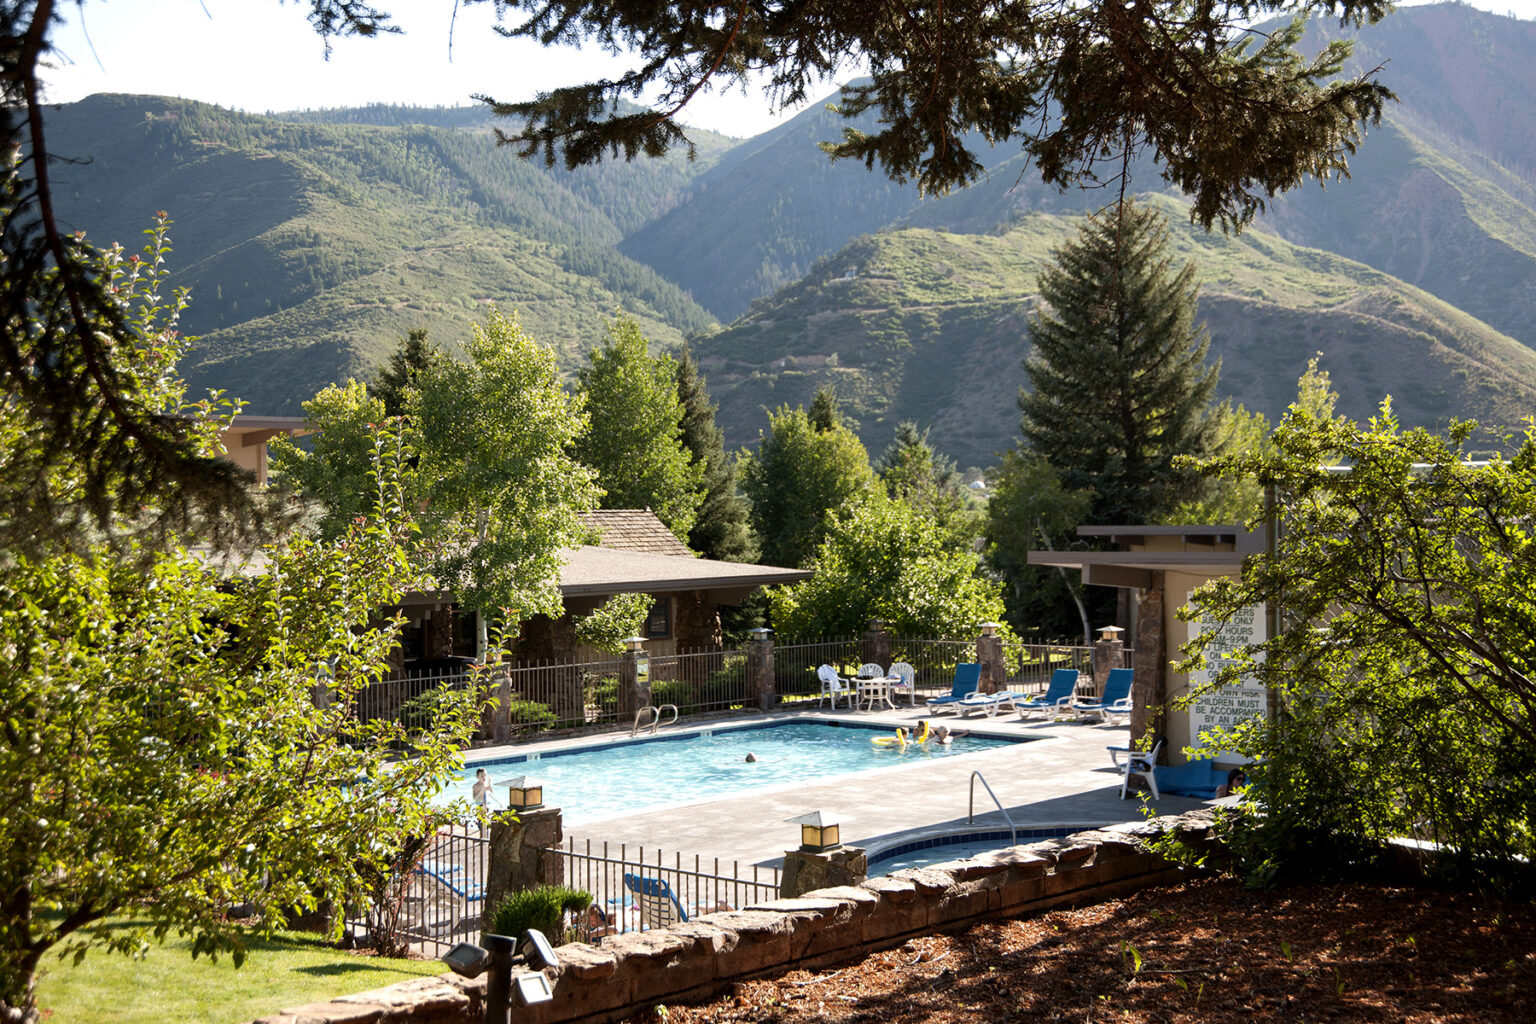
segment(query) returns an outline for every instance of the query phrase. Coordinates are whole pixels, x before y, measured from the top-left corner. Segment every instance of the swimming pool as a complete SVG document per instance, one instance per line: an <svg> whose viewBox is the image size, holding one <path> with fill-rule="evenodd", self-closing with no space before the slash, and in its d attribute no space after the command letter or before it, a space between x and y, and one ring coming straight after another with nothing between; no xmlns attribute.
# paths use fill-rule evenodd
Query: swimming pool
<svg viewBox="0 0 1536 1024"><path fill-rule="evenodd" d="M698 802L763 788L816 781L885 766L915 763L1007 746L1027 739L969 735L958 737L949 745L879 746L870 740L893 736L892 727L836 722L791 722L718 728L633 739L528 755L471 761L445 792L445 799L468 798L475 768L487 767L497 801L505 801L507 781L524 774L543 785L546 804L560 807L566 824L578 824L676 804Z"/></svg>
<svg viewBox="0 0 1536 1024"><path fill-rule="evenodd" d="M888 874L898 870L914 868L973 857L979 854L1007 847L1016 843L1025 844L1048 838L1058 838L1088 829L1094 826L1078 824L1018 828L1016 834L1008 830L976 830L934 835L925 835L886 846L868 855L868 875L873 876Z"/></svg>

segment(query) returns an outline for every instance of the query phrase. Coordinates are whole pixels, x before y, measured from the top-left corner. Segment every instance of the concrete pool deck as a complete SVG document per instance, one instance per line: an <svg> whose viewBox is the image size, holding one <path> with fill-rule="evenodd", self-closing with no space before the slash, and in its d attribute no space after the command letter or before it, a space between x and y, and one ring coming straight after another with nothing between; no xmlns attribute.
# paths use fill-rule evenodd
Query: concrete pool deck
<svg viewBox="0 0 1536 1024"><path fill-rule="evenodd" d="M981 734L1035 739L1031 742L792 785L565 827L565 834L582 848L589 839L595 847L626 845L630 856L641 846L650 860L660 850L670 865L674 853L747 865L777 866L785 850L798 846L798 827L784 820L819 809L827 821L840 823L844 843L874 849L896 842L903 833L965 830L972 772L979 770L1018 828L1064 825L1088 827L1143 819L1141 800L1119 798L1120 775L1105 747L1127 744L1128 728L1070 721L1019 721L1017 716L961 719L953 713L935 716L921 708L875 712L781 711L683 723L664 730L684 732L765 722L840 720L912 729L923 720ZM628 734L622 731L569 739L477 749L467 761L606 743ZM976 826L1008 827L983 786L976 785ZM1176 814L1204 805L1204 801L1166 795L1148 805L1156 814ZM559 793L545 792L547 803L559 806ZM743 757L751 748L750 737L742 737ZM637 774L633 784L642 790L647 779Z"/></svg>

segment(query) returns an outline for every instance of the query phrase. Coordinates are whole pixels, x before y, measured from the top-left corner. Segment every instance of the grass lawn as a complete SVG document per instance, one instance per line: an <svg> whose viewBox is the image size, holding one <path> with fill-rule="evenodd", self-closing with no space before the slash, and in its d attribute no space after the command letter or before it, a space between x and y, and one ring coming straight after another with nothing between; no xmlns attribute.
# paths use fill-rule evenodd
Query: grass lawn
<svg viewBox="0 0 1536 1024"><path fill-rule="evenodd" d="M227 955L212 963L206 957L190 958L190 942L172 936L141 960L94 951L79 965L46 957L37 999L45 1021L75 1024L238 1024L292 1006L376 988L416 976L442 974L446 969L438 960L389 960L337 950L307 934L283 933L268 941L250 940L248 958L238 970Z"/></svg>

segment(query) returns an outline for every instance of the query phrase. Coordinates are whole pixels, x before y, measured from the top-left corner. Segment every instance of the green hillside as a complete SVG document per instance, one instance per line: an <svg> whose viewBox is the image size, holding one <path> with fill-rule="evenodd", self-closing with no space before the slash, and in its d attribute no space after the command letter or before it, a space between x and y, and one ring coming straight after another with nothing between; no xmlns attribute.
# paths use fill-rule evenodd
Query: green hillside
<svg viewBox="0 0 1536 1024"><path fill-rule="evenodd" d="M233 112L204 104L153 97L99 96L61 108L50 120L50 142L56 154L89 159L60 166L54 176L63 220L103 244L117 239L133 249L156 209L173 217L173 285L191 288L193 303L182 323L185 331L201 338L184 365L193 388L220 387L248 400L252 412L293 413L303 399L337 377L368 373L408 329L425 325L445 344L461 340L489 302L520 311L533 334L558 349L569 366L601 336L603 322L618 309L633 314L659 344L714 325L713 317L654 270L617 252L615 245L648 204L662 207L701 166L680 156L629 168L603 167L575 174L519 160L484 128L285 121Z"/></svg>
<svg viewBox="0 0 1536 1024"><path fill-rule="evenodd" d="M1297 244L1337 252L1391 274L1458 306L1527 344L1536 345L1536 281L1531 256L1536 241L1536 87L1536 25L1452 4L1402 9L1359 35L1357 69L1383 66L1380 77L1401 96L1352 161L1352 178L1321 189L1311 183L1279 199L1267 224ZM898 189L858 165L830 165L814 143L839 137L844 123L826 109L813 109L769 134L751 152L742 147L697 179L687 199L624 241L623 251L659 269L723 320L739 315L765 290L796 280L813 261L829 256L860 235L890 227L923 227L971 233L993 232L1035 213L1075 214L1095 210L1114 198L1101 190L1058 192L1039 185L1038 175L1015 151L992 150L985 179L943 198L921 199L912 188ZM1137 192L1164 187L1155 167L1146 163L1132 170ZM1308 29L1314 47L1341 31L1320 17Z"/></svg>
<svg viewBox="0 0 1536 1024"><path fill-rule="evenodd" d="M1042 260L1075 226L1069 216L1026 214L1012 230L996 236L907 229L859 238L730 327L696 344L720 407L720 421L732 443L751 443L765 424L764 407L808 402L818 386L831 383L868 447L882 449L902 418L932 425L932 442L964 464L987 465L1017 437L1016 395L1025 380L1021 364L1028 351L1026 317L1035 300L1035 279ZM1295 397L1295 383L1310 356L1320 351L1341 392L1340 410L1356 417L1369 416L1388 393L1407 422L1437 423L1451 416L1476 416L1488 422L1514 423L1530 409L1536 396L1536 353L1429 295L1351 260L1295 246L1267 232L1209 236L1190 228L1177 203L1153 198L1169 210L1177 260L1195 259L1202 284L1202 312L1223 365L1220 393L1274 417Z"/></svg>

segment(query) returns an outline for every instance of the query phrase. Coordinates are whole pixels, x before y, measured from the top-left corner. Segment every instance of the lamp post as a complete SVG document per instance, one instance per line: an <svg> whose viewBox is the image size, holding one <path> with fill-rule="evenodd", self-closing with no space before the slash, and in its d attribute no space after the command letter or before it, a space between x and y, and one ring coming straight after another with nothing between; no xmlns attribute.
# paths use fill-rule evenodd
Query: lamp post
<svg viewBox="0 0 1536 1024"><path fill-rule="evenodd" d="M824 822L821 811L816 811L788 819L786 823L793 823L801 825L801 850L808 852L823 852L840 846L840 824L833 822Z"/></svg>
<svg viewBox="0 0 1536 1024"><path fill-rule="evenodd" d="M552 1000L553 996L544 968L556 966L558 961L546 937L537 929L528 929L520 945L510 936L488 934L483 936L484 947L468 942L459 942L440 959L461 977L474 978L489 970L485 1001L485 1024L508 1024L514 995L518 1005L532 1005ZM512 978L511 967L521 963L535 969Z"/></svg>

